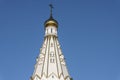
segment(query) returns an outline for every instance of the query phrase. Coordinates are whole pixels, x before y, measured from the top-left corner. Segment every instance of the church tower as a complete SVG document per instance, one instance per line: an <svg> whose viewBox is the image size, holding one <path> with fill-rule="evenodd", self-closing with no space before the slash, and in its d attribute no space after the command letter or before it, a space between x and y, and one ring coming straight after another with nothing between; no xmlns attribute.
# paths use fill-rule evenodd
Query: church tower
<svg viewBox="0 0 120 80"><path fill-rule="evenodd" d="M50 14L50 18L49 19L45 21L44 25L45 29L45 35L43 44L41 48L40 49L40 53L37 59L36 60L35 68L32 76L30 80L71 80L71 78L68 72L64 57L64 55L62 53L58 39L57 30L58 32L58 22L53 18L52 13L52 8L53 8L51 4L50 6L51 10Z"/></svg>

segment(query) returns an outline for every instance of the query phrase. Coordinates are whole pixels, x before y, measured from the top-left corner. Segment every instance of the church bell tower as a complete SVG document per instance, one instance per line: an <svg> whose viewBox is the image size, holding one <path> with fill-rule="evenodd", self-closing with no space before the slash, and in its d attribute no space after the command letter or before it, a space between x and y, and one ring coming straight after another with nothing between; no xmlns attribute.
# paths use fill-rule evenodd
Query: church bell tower
<svg viewBox="0 0 120 80"><path fill-rule="evenodd" d="M52 10L53 6L51 4L50 6L50 17L49 19L45 21L44 25L45 29L45 35L43 44L41 48L40 49L40 53L37 59L36 60L35 68L32 76L30 79L31 80L71 80L71 78L68 72L66 64L64 57L64 55L62 53L60 45L58 39L57 30L58 32L58 22L53 18L52 14Z"/></svg>

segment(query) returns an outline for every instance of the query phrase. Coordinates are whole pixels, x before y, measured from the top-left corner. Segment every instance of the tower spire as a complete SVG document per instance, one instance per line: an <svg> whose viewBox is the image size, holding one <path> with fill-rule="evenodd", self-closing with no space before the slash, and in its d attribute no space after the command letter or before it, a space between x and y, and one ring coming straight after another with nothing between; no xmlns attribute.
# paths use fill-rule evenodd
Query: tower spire
<svg viewBox="0 0 120 80"><path fill-rule="evenodd" d="M53 18L52 17L52 11L53 7L51 3L49 6L50 6L50 18L47 20L46 20L44 24L45 28L45 35L43 44L41 48L40 49L40 53L37 59L36 60L35 68L32 76L30 80L71 80L71 78L68 72L66 64L64 57L64 54L63 56L59 41L58 40L57 29L58 31L58 22Z"/></svg>
<svg viewBox="0 0 120 80"><path fill-rule="evenodd" d="M54 8L52 4L49 4L50 8L50 17L52 18L53 13L52 12L53 7Z"/></svg>

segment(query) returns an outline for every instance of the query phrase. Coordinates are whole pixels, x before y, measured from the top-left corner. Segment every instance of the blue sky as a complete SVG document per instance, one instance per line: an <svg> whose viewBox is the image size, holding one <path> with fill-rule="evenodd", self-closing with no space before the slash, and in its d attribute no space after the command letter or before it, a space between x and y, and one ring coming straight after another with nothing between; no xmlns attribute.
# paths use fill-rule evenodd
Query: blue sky
<svg viewBox="0 0 120 80"><path fill-rule="evenodd" d="M34 69L35 61L35 60L39 53L39 50L43 42L44 38L44 21L49 18L49 3L53 3L54 7L53 13L54 17L59 23L59 30L58 28L59 39L62 49L62 51L65 56L67 64L68 69L70 73L74 80L120 80L120 0L0 0L0 80L29 80L29 78L32 74Z"/></svg>

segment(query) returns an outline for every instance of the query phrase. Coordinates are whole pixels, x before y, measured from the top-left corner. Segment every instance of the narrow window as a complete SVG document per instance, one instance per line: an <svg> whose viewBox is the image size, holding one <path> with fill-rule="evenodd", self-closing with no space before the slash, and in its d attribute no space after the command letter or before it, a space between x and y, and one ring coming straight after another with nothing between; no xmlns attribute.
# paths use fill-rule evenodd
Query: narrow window
<svg viewBox="0 0 120 80"><path fill-rule="evenodd" d="M52 51L50 54L50 57L54 57L54 53Z"/></svg>
<svg viewBox="0 0 120 80"><path fill-rule="evenodd" d="M52 32L52 27L51 29L51 34Z"/></svg>
<svg viewBox="0 0 120 80"><path fill-rule="evenodd" d="M54 63L54 59L50 59L50 63Z"/></svg>
<svg viewBox="0 0 120 80"><path fill-rule="evenodd" d="M51 77L54 78L54 76Z"/></svg>

